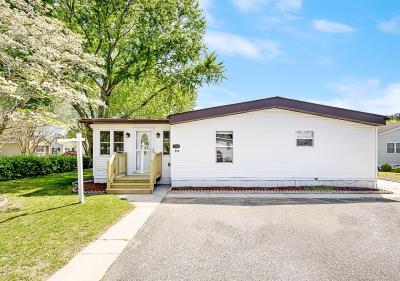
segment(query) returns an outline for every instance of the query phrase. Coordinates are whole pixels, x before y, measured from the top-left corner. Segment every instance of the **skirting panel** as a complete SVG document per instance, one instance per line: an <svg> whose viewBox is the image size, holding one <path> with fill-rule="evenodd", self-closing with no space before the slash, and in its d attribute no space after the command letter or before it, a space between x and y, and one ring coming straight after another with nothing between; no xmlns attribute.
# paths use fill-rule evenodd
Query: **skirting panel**
<svg viewBox="0 0 400 281"><path fill-rule="evenodd" d="M273 187L296 186L325 186L348 187L376 188L377 184L376 179L366 180L345 180L341 179L335 180L330 179L328 180L292 180L294 179L286 180L239 180L235 179L229 180L230 179L218 180L206 180L172 180L172 186L175 187L243 187Z"/></svg>

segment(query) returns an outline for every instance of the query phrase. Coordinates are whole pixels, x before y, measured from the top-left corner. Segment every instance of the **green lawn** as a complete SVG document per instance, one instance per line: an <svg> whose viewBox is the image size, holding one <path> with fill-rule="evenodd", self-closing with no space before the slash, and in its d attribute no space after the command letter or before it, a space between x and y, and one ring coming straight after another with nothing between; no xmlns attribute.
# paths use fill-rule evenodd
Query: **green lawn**
<svg viewBox="0 0 400 281"><path fill-rule="evenodd" d="M379 172L378 174L379 178L387 179L389 180L400 181L400 173L390 172Z"/></svg>
<svg viewBox="0 0 400 281"><path fill-rule="evenodd" d="M114 223L132 208L132 204L113 195L99 195L87 196L84 204L77 204L77 195L71 193L71 182L76 179L76 172L32 178L0 182L0 196L7 197L9 202L8 208L0 214L0 280L42 280L49 276L63 266L82 248L104 232L106 228ZM91 176L91 170L85 171L85 177Z"/></svg>

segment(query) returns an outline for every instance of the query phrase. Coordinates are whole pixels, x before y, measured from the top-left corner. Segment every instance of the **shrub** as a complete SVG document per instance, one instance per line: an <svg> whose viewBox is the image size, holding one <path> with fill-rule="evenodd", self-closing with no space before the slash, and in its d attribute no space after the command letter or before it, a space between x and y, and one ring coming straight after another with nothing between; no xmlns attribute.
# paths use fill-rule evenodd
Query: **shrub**
<svg viewBox="0 0 400 281"><path fill-rule="evenodd" d="M31 177L56 173L68 172L76 170L77 165L77 161L75 156L48 156L44 157L36 156L12 156L10 157L4 156L0 158L0 181L8 180L27 177ZM85 169L90 167L91 163L90 157L84 155L83 162L83 166Z"/></svg>
<svg viewBox="0 0 400 281"><path fill-rule="evenodd" d="M381 165L380 170L380 171L384 172L388 172L392 171L392 167L389 163L385 163Z"/></svg>
<svg viewBox="0 0 400 281"><path fill-rule="evenodd" d="M394 169L395 173L400 173L400 166L396 166L398 167L394 167L396 168Z"/></svg>

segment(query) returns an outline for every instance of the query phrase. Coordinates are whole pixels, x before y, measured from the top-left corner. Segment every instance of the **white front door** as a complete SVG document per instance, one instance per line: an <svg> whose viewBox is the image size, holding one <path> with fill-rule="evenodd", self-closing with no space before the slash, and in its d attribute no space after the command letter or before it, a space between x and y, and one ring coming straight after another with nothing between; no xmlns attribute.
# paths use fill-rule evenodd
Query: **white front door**
<svg viewBox="0 0 400 281"><path fill-rule="evenodd" d="M151 142L151 131L137 131L136 134L136 171L140 173L144 173L149 171L150 166L151 154L152 147Z"/></svg>

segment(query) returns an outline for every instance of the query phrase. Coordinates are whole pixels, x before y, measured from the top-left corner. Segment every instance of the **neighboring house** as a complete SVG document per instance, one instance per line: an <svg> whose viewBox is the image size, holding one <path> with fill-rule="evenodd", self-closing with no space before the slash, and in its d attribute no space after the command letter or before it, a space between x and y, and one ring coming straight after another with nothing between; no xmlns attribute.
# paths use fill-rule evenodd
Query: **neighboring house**
<svg viewBox="0 0 400 281"><path fill-rule="evenodd" d="M0 138L0 156L14 156L21 155L22 153L17 141L17 139L13 136L3 136L1 137ZM36 147L34 155L42 156L49 155L51 146L51 143L47 141L43 141Z"/></svg>
<svg viewBox="0 0 400 281"><path fill-rule="evenodd" d="M378 160L379 166L385 163L389 163L393 166L400 166L400 123L392 123L394 124L389 124L378 128Z"/></svg>
<svg viewBox="0 0 400 281"><path fill-rule="evenodd" d="M51 141L45 140L36 147L34 155L41 156L46 156L50 155L63 154L72 150L75 150L76 144L72 142L70 143L57 143L57 140ZM21 150L15 137L11 136L4 136L0 138L0 156L13 156L22 155Z"/></svg>
<svg viewBox="0 0 400 281"><path fill-rule="evenodd" d="M376 187L377 159L377 127L386 123L385 116L277 97L264 99L170 115L167 119L86 119L80 122L90 124L93 129L93 173L95 182L107 182L107 190L114 193L141 192L151 192L155 179L159 178L161 183L170 183L175 186L264 186L324 185L363 187Z"/></svg>

